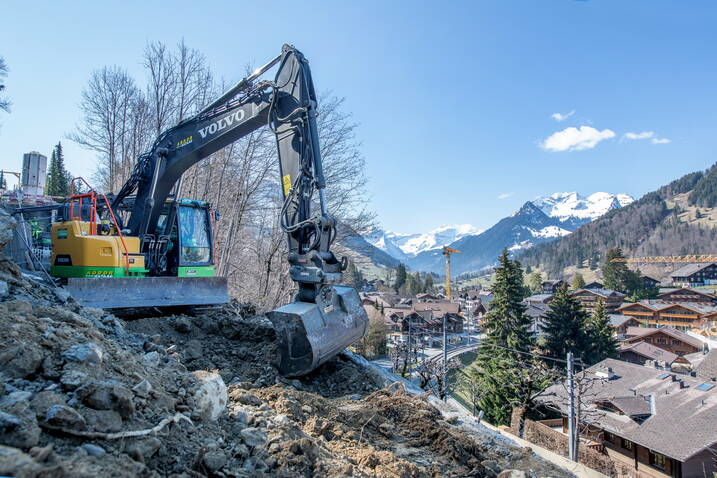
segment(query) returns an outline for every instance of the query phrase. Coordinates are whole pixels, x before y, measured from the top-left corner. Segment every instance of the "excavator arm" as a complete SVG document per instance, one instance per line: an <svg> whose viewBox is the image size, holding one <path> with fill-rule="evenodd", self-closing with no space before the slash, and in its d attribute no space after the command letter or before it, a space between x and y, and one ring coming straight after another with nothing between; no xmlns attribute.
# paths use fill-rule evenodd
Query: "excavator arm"
<svg viewBox="0 0 717 478"><path fill-rule="evenodd" d="M233 142L268 124L276 136L280 174L280 183L284 201L281 213L281 226L287 235L291 278L299 285L294 302L267 314L275 326L282 349L281 372L285 375L301 375L315 368L364 334L368 320L355 289L339 285L347 260L337 260L330 248L336 234L336 222L328 213L324 191L326 185L321 158L316 120L317 100L308 62L302 54L292 46L284 45L281 54L233 87L199 113L162 133L149 152L140 157L131 176L113 200L113 209L120 207L130 194L136 192L127 223L123 228L126 234L139 237L143 243L153 240L165 201L183 174L193 165ZM274 81L257 81L259 77L278 63L279 67ZM318 210L314 212L314 194L318 190Z"/></svg>

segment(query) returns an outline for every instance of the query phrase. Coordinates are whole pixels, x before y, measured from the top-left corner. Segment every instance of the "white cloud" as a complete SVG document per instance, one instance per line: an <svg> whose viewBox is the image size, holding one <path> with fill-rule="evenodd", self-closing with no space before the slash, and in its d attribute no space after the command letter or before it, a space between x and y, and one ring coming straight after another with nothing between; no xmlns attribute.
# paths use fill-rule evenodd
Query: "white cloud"
<svg viewBox="0 0 717 478"><path fill-rule="evenodd" d="M651 139L652 144L666 144L671 142L671 140L666 138L656 138L656 137Z"/></svg>
<svg viewBox="0 0 717 478"><path fill-rule="evenodd" d="M636 133L632 132L628 132L623 135L623 138L631 140L635 140L648 139L653 137L654 136L654 132L650 131L643 131L645 132Z"/></svg>
<svg viewBox="0 0 717 478"><path fill-rule="evenodd" d="M562 114L564 113L553 113L551 116L553 119L560 122L565 120L571 116L575 113L575 110L570 110L572 111Z"/></svg>
<svg viewBox="0 0 717 478"><path fill-rule="evenodd" d="M594 148L600 141L615 137L615 132L609 129L605 129L601 131L589 126L581 126L577 128L573 127L569 127L561 131L556 132L543 141L540 145L544 150L557 152L562 151L574 151Z"/></svg>
<svg viewBox="0 0 717 478"><path fill-rule="evenodd" d="M501 200L506 199L514 195L514 192L506 192L499 194L497 197L497 199Z"/></svg>

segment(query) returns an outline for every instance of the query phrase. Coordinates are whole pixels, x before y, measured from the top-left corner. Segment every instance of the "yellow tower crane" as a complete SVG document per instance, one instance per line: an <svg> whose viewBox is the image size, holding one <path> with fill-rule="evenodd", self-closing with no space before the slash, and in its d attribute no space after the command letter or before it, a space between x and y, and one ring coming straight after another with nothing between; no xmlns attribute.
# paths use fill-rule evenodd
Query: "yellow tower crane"
<svg viewBox="0 0 717 478"><path fill-rule="evenodd" d="M443 250L443 254L445 257L446 264L445 267L445 291L446 299L449 300L452 298L451 291L451 280L450 257L451 253L461 253L461 251L456 249L450 248L444 245Z"/></svg>
<svg viewBox="0 0 717 478"><path fill-rule="evenodd" d="M666 256L649 256L639 257L617 258L612 260L611 262L637 263L704 263L717 262L717 255L713 254L703 254L699 255Z"/></svg>

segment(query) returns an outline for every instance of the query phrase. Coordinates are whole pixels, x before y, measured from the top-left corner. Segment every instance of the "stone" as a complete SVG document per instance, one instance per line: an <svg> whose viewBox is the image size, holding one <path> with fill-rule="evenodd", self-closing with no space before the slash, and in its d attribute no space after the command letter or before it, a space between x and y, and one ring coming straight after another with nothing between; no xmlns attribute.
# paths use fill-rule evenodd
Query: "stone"
<svg viewBox="0 0 717 478"><path fill-rule="evenodd" d="M512 469L507 469L509 470L505 470L498 474L497 478L528 478L528 476L525 471Z"/></svg>
<svg viewBox="0 0 717 478"><path fill-rule="evenodd" d="M42 467L29 455L24 453L19 449L8 446L0 446L0 475L4 476L23 477L33 477L38 474Z"/></svg>
<svg viewBox="0 0 717 478"><path fill-rule="evenodd" d="M71 347L64 352L62 354L63 359L84 364L97 365L101 364L104 356L104 352L100 347L93 343L87 343L85 344L75 345Z"/></svg>
<svg viewBox="0 0 717 478"><path fill-rule="evenodd" d="M149 437L151 438L142 439L130 445L127 450L130 456L141 456L146 461L153 457L159 450L162 444L158 438L154 437Z"/></svg>
<svg viewBox="0 0 717 478"><path fill-rule="evenodd" d="M52 290L55 296L59 301L63 303L63 304L68 302L71 296L71 294L65 289L60 287L56 287Z"/></svg>
<svg viewBox="0 0 717 478"><path fill-rule="evenodd" d="M4 396L0 400L0 408L7 410L19 404L27 404L30 400L32 396L32 393L27 391L16 391Z"/></svg>
<svg viewBox="0 0 717 478"><path fill-rule="evenodd" d="M206 453L203 458L203 463L208 470L213 473L217 472L225 466L228 460L227 455L221 450L213 450Z"/></svg>
<svg viewBox="0 0 717 478"><path fill-rule="evenodd" d="M89 456L100 457L105 456L106 452L102 447L92 444L87 443L80 446Z"/></svg>
<svg viewBox="0 0 717 478"><path fill-rule="evenodd" d="M267 437L265 433L259 429L254 427L249 427L251 428L246 428L241 431L240 434L245 444L249 446L254 447L263 445L267 441Z"/></svg>
<svg viewBox="0 0 717 478"><path fill-rule="evenodd" d="M76 389L86 382L88 378L87 374L73 369L65 371L60 378L60 382L62 386L65 390L71 391Z"/></svg>
<svg viewBox="0 0 717 478"><path fill-rule="evenodd" d="M119 413L113 410L96 410L89 408L84 408L81 413L90 429L100 432L111 433L118 432L123 429L123 423L122 418Z"/></svg>
<svg viewBox="0 0 717 478"><path fill-rule="evenodd" d="M189 319L185 317L177 317L172 323L172 325L178 332L186 334L192 331L192 325Z"/></svg>
<svg viewBox="0 0 717 478"><path fill-rule="evenodd" d="M123 385L116 382L105 381L103 382L96 382L82 387L75 392L77 398L86 405L97 410L116 410L125 419L130 418L134 415L135 409L132 392Z"/></svg>
<svg viewBox="0 0 717 478"><path fill-rule="evenodd" d="M0 279L0 300L6 298L9 294L9 286L7 282L5 281L1 281Z"/></svg>
<svg viewBox="0 0 717 478"><path fill-rule="evenodd" d="M189 362L190 361L198 359L203 356L203 352L202 343L195 339L194 339L187 342L182 351L185 360Z"/></svg>
<svg viewBox="0 0 717 478"><path fill-rule="evenodd" d="M156 367L159 365L161 357L158 351L152 351L147 353L143 356L143 361L147 366Z"/></svg>
<svg viewBox="0 0 717 478"><path fill-rule="evenodd" d="M0 410L2 410L2 424L0 434L0 444L25 448L30 448L38 444L41 431L38 425L36 416L30 408L29 403L28 392L14 392L0 399Z"/></svg>
<svg viewBox="0 0 717 478"><path fill-rule="evenodd" d="M259 398L252 394L246 393L237 393L233 392L231 396L233 400L245 405L255 406L258 407L262 405L262 402Z"/></svg>
<svg viewBox="0 0 717 478"><path fill-rule="evenodd" d="M140 382L133 387L132 390L135 394L141 397L148 397L150 393L151 393L153 389L149 381L145 379Z"/></svg>
<svg viewBox="0 0 717 478"><path fill-rule="evenodd" d="M30 406L38 418L44 417L49 409L56 405L65 405L67 401L65 395L52 390L45 390L34 395L30 402Z"/></svg>
<svg viewBox="0 0 717 478"><path fill-rule="evenodd" d="M78 411L66 405L55 405L47 411L45 418L46 423L54 427L77 430L85 430L87 427L86 421Z"/></svg>
<svg viewBox="0 0 717 478"><path fill-rule="evenodd" d="M0 371L9 377L14 378L24 378L37 372L41 365L45 356L39 346L33 343L23 343L7 348L0 353Z"/></svg>
<svg viewBox="0 0 717 478"><path fill-rule="evenodd" d="M21 419L13 415L0 411L0 434L4 434L7 433L21 425L22 421Z"/></svg>
<svg viewBox="0 0 717 478"><path fill-rule="evenodd" d="M391 437L393 434L393 427L388 423L385 422L380 424L378 428L380 433L387 437Z"/></svg>
<svg viewBox="0 0 717 478"><path fill-rule="evenodd" d="M227 388L222 378L219 374L206 371L196 371L191 373L198 384L193 396L196 406L195 413L204 418L212 421L216 421L226 407L228 400Z"/></svg>

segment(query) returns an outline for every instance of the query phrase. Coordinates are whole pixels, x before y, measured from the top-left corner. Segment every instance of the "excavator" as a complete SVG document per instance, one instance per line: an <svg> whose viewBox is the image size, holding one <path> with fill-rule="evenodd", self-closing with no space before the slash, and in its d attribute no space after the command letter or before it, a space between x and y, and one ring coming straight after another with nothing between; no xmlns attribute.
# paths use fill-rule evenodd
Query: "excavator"
<svg viewBox="0 0 717 478"><path fill-rule="evenodd" d="M339 260L330 249L336 237L336 220L329 214L325 194L326 183L320 151L317 124L318 105L309 65L303 54L291 45L283 45L281 54L241 81L195 115L160 133L150 150L139 157L129 178L115 196L98 194L79 178L73 181L73 192L58 221L51 226L52 253L50 274L64 282L71 295L82 305L111 309L184 306L209 306L230 302L226 278L215 276L215 249L212 225L220 216L205 202L175 197L173 190L185 171L212 154L267 124L276 137L283 202L280 221L288 242L289 272L298 289L293 302L267 313L276 330L281 352L280 374L297 377L311 371L366 334L368 319L355 288L339 285L349 260L344 256ZM275 80L259 80L262 75L278 64Z"/></svg>

